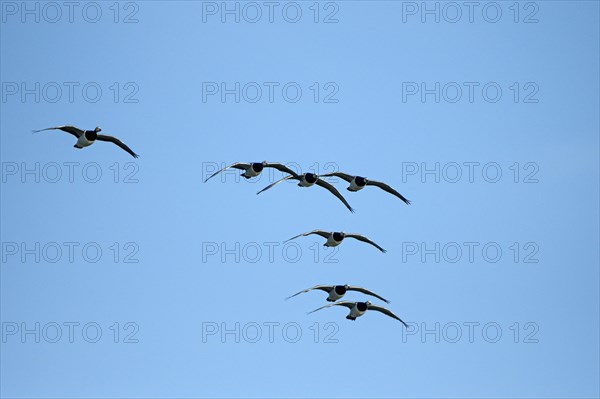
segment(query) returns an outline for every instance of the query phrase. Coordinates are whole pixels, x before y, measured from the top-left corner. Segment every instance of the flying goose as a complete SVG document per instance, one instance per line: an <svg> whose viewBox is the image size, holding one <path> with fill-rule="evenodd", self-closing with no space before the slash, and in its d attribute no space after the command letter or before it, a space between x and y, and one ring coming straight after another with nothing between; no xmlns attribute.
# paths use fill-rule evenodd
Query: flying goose
<svg viewBox="0 0 600 399"><path fill-rule="evenodd" d="M366 186L375 186L399 198L408 205L410 205L411 201L407 199L395 190L388 185L384 183L378 181L372 180L359 176L355 176L340 172L335 172L331 173L322 175L322 177L338 177L350 183L350 186L346 188L348 191L355 192L361 190Z"/></svg>
<svg viewBox="0 0 600 399"><path fill-rule="evenodd" d="M278 170L289 174L294 173L291 169L284 165L280 163L269 163L267 161L251 163L238 162L225 167L218 171L214 173L203 182L206 182L213 177L222 172L230 168L234 168L245 171L240 175L247 179L258 176L262 173L263 169L266 167L274 168Z"/></svg>
<svg viewBox="0 0 600 399"><path fill-rule="evenodd" d="M295 239L299 237L306 236L313 234L319 235L327 239L327 240L324 246L329 247L335 247L341 244L345 238L353 238L366 243L370 244L378 249L383 253L387 252L387 251L366 237L362 235L349 233L339 232L331 232L320 230L314 230L309 232L303 233L286 240L286 242Z"/></svg>
<svg viewBox="0 0 600 399"><path fill-rule="evenodd" d="M369 301L363 302L359 302L341 301L321 307L312 311L307 313L308 314L315 312L322 309L327 308L334 306L344 306L350 309L349 313L346 317L346 319L353 320L365 314L369 310L373 310L378 311L395 319L400 321L405 327L408 327L407 324L392 312L386 308L374 305Z"/></svg>
<svg viewBox="0 0 600 399"><path fill-rule="evenodd" d="M312 290L321 290L327 292L329 295L326 300L330 302L334 302L340 299L345 295L347 291L357 291L367 295L373 296L389 304L389 301L378 295L364 288L354 286L350 286L347 284L344 285L318 285L311 288L306 289L297 293L286 298L286 300L296 296L302 293L308 292Z"/></svg>
<svg viewBox="0 0 600 399"><path fill-rule="evenodd" d="M97 134L102 130L99 126L92 130L83 130L73 126L64 125L62 126L53 127L32 131L35 133L48 130L61 130L71 134L78 139L74 147L80 149L92 145L96 140L100 141L111 142L115 144L127 152L135 158L138 158L139 155L135 153L126 145L118 139L116 137Z"/></svg>
<svg viewBox="0 0 600 399"><path fill-rule="evenodd" d="M327 189L341 201L342 201L347 208L352 212L354 212L354 210L336 188L329 183L321 179L318 175L311 173L305 173L300 175L290 170L290 175L279 180L273 183L259 191L257 195L269 189L282 182L291 179L299 180L298 187L309 187L314 185L318 185Z"/></svg>

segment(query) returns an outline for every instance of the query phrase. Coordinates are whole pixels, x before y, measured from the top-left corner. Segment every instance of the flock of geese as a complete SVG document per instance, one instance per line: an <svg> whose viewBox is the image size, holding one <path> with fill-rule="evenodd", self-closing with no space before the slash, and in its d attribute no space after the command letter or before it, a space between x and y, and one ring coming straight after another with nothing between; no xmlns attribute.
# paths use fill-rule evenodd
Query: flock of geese
<svg viewBox="0 0 600 399"><path fill-rule="evenodd" d="M257 192L259 194L270 189L282 182L290 180L298 180L298 187L309 187L317 185L326 189L340 200L349 211L354 212L354 210L339 191L331 184L322 178L338 177L349 183L347 190L351 192L357 192L368 186L375 186L397 197L407 205L411 202L387 184L360 176L337 172L321 175L310 173L299 174L281 163L273 163L264 161L251 163L238 162L225 167L209 176L204 182L206 182L220 173L231 168L242 170L242 177L249 179L259 176L265 168L273 168L288 175ZM389 301L366 288L346 285L317 285L294 294L286 299L315 290L321 290L328 294L326 301L333 302L307 313L309 314L327 308L335 306L342 306L350 309L346 319L355 320L370 310L378 311L399 321L407 328L406 323L391 311L385 307L374 305L368 300L363 302L357 301L338 301L349 291L354 291L374 297L389 304ZM116 137L98 134L102 130L99 126L92 130L85 130L69 125L62 125L33 131L34 133L51 130L61 130L76 137L77 141L74 147L80 149L90 146L97 141L110 142L118 146L135 158L139 158L137 154ZM286 241L310 235L318 235L326 239L324 246L329 247L335 247L341 244L345 238L352 238L371 245L383 253L387 251L364 235L320 230L313 230L293 237Z"/></svg>
<svg viewBox="0 0 600 399"><path fill-rule="evenodd" d="M399 198L407 205L411 202L387 184L360 176L337 172L321 175L310 173L298 174L283 164L264 162L258 163L251 163L237 162L215 172L204 181L205 183L209 180L225 170L232 168L243 170L242 177L249 179L259 176L265 168L274 168L289 175L276 181L256 193L259 194L285 181L292 180L297 180L300 187L320 186L326 189L339 199L352 213L354 210L338 190L331 184L321 178L338 177L351 184L346 189L352 192L356 192L368 186L375 186ZM389 301L375 293L365 288L353 286L347 285L317 285L299 292L285 299L288 299L313 290L320 290L329 294L326 300L333 303L323 306L308 313L309 314L327 308L335 306L342 306L350 309L346 319L353 320L363 315L369 310L378 311L401 322L404 326L408 327L404 321L387 308L373 304L368 300L364 302L348 301L338 301L349 291L355 291L372 296L389 304ZM335 247L341 244L345 238L352 238L369 244L385 254L386 250L373 241L363 235L359 234L320 230L314 230L306 233L299 234L285 241L289 241L301 237L312 235L318 235L326 239L324 246L329 247Z"/></svg>

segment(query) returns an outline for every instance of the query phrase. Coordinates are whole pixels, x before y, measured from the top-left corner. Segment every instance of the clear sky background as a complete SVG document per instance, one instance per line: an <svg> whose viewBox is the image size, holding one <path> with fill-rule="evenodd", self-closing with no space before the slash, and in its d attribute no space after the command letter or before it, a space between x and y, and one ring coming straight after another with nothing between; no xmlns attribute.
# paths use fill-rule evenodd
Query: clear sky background
<svg viewBox="0 0 600 399"><path fill-rule="evenodd" d="M421 2L359 1L276 3L270 23L268 5L239 3L240 20L222 12L222 3L142 1L96 3L102 14L96 17L94 5L76 4L71 18L63 3L27 3L34 14L25 13L22 2L2 2L1 43L1 292L0 395L10 397L599 397L599 5L596 1L478 2L469 21L469 7L429 2L441 15L424 14ZM410 206L374 187L350 194L341 180L335 184L357 212L352 214L326 190L283 184L256 197L255 192L283 174L264 174L257 182L237 180L235 172L201 183L215 165L264 160L287 163L319 173L337 170L385 181L414 202ZM344 319L348 310L336 307L305 315L326 302L323 292L310 292L284 302L285 297L315 284L345 284L364 286L391 300L388 307L410 324L410 332L393 319L372 311L354 322ZM116 135L142 156L136 160L109 142L76 151L74 137L62 132L31 133L32 129L68 124ZM284 247L285 239L316 228L364 233L389 251L385 254L359 242L346 241L337 251L323 249L321 238L306 237ZM222 84L233 90L238 81L240 99L207 92ZM421 98L422 83L433 92L438 81L439 91ZM344 299L361 301L367 297L353 292ZM292 103L297 86L303 93ZM272 102L266 85L274 87Z"/></svg>

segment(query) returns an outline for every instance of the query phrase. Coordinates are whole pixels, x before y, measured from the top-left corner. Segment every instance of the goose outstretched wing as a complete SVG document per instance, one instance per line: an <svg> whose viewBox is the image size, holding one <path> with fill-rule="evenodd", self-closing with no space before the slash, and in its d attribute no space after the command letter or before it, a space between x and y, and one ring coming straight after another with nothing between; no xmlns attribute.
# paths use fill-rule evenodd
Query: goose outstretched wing
<svg viewBox="0 0 600 399"><path fill-rule="evenodd" d="M250 163L238 162L233 164L232 164L221 169L214 173L206 179L205 178L204 183L218 174L230 168L233 168L242 170L246 170L250 167Z"/></svg>
<svg viewBox="0 0 600 399"><path fill-rule="evenodd" d="M291 179L297 179L299 178L293 175L289 175L291 176L287 176L269 185L261 190L257 192L257 195L267 190L284 181Z"/></svg>
<svg viewBox="0 0 600 399"><path fill-rule="evenodd" d="M355 211L341 194L334 186L327 182L319 178L318 178L315 184L325 188L338 198L339 200L343 202L346 207L353 213L355 212Z"/></svg>
<svg viewBox="0 0 600 399"><path fill-rule="evenodd" d="M350 182L356 177L345 173L339 172L334 172L332 173L331 173L320 175L322 177L338 177L348 182Z"/></svg>
<svg viewBox="0 0 600 399"><path fill-rule="evenodd" d="M331 234L331 232L320 230L315 230L308 232L297 235L285 241L285 242L290 241L302 236L307 236L312 234L316 234L321 236L325 238L328 238Z"/></svg>
<svg viewBox="0 0 600 399"><path fill-rule="evenodd" d="M297 293L285 298L286 300L296 296L303 293L309 292L309 291L317 289L320 290L327 292L332 291L330 290L334 288L334 286L330 285L318 285L301 291Z"/></svg>
<svg viewBox="0 0 600 399"><path fill-rule="evenodd" d="M130 148L117 138L112 136L104 135L97 135L97 140L99 141L110 142L118 146L122 149L129 153L129 154L135 158L139 158L139 155L132 151Z"/></svg>
<svg viewBox="0 0 600 399"><path fill-rule="evenodd" d="M366 186L367 185L369 185L378 187L387 192L399 198L400 199L408 205L410 205L411 201L406 198L399 193L388 185L382 182L371 180L367 180Z"/></svg>
<svg viewBox="0 0 600 399"><path fill-rule="evenodd" d="M327 308L334 306L343 306L348 308L351 309L356 305L356 302L345 301L342 301L338 302L334 302L336 303L326 305L309 312L306 314L310 314L322 309Z"/></svg>
<svg viewBox="0 0 600 399"><path fill-rule="evenodd" d="M74 126L64 125L62 126L53 127L37 130L33 130L34 133L50 130L60 130L71 134L77 138L84 134L85 131Z"/></svg>
<svg viewBox="0 0 600 399"><path fill-rule="evenodd" d="M386 308L375 305L368 306L368 310L374 310L380 312L401 322L404 326L408 328L408 326L405 322L392 312Z"/></svg>
<svg viewBox="0 0 600 399"><path fill-rule="evenodd" d="M350 286L346 289L349 291L354 291L361 292L361 293L375 297L387 303L390 303L390 301L382 297L371 291L361 287L351 286Z"/></svg>
<svg viewBox="0 0 600 399"><path fill-rule="evenodd" d="M358 234L350 234L346 233L344 237L350 237L369 244L375 247L384 253L387 252L387 251L374 242L362 235Z"/></svg>
<svg viewBox="0 0 600 399"><path fill-rule="evenodd" d="M266 167L274 168L282 172L287 173L298 178L299 176L296 172L285 165L281 163L268 163L268 162L263 166Z"/></svg>

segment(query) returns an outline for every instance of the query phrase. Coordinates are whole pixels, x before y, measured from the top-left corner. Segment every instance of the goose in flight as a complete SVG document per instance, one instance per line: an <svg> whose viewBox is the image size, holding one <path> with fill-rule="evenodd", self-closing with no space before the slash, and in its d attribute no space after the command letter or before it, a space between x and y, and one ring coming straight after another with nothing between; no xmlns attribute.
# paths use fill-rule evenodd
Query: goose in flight
<svg viewBox="0 0 600 399"><path fill-rule="evenodd" d="M375 186L399 198L408 205L410 205L411 201L407 199L395 190L388 185L384 183L378 181L367 179L363 177L359 176L355 176L340 172L335 172L331 173L322 175L322 177L338 177L350 183L350 186L346 188L348 191L355 192L361 190L367 186Z"/></svg>
<svg viewBox="0 0 600 399"><path fill-rule="evenodd" d="M389 301L378 295L364 288L360 287L352 286L346 284L344 285L318 285L311 288L306 289L297 293L286 298L286 300L296 296L300 294L308 292L312 290L321 290L327 292L329 295L326 300L330 302L334 302L340 299L345 295L347 291L355 291L360 292L367 295L373 296L389 304Z"/></svg>
<svg viewBox="0 0 600 399"><path fill-rule="evenodd" d="M319 235L327 239L327 240L324 246L329 247L335 247L341 244L345 238L353 238L366 243L370 244L378 249L383 253L387 252L387 251L374 242L362 235L349 233L339 232L331 232L320 230L313 230L313 231L300 234L289 239L285 242L295 239L299 237L306 236L314 234Z"/></svg>
<svg viewBox="0 0 600 399"><path fill-rule="evenodd" d="M290 174L295 173L291 169L284 165L280 163L269 163L266 161L261 162L249 163L240 162L234 163L219 170L207 178L204 182L206 182L213 177L222 172L228 169L233 168L245 171L240 175L247 179L258 176L262 173L263 169L267 167L274 168L282 172Z"/></svg>
<svg viewBox="0 0 600 399"><path fill-rule="evenodd" d="M83 130L73 126L62 126L53 127L32 131L35 133L50 130L60 130L73 135L78 139L74 147L80 149L91 145L96 141L112 142L127 152L135 158L138 158L139 155L135 153L126 145L117 138L112 136L97 134L102 130L99 126L92 130Z"/></svg>
<svg viewBox="0 0 600 399"><path fill-rule="evenodd" d="M294 179L299 181L298 186L301 187L308 187L312 186L316 184L317 185L325 188L338 198L350 211L354 213L354 210L345 199L334 186L327 182L321 179L318 175L311 173L306 173L299 175L293 171L289 171L290 175L279 180L269 185L258 192L257 191L257 195L269 189L282 182L287 180Z"/></svg>
<svg viewBox="0 0 600 399"><path fill-rule="evenodd" d="M363 302L359 302L342 301L327 305L326 305L307 313L308 314L315 312L322 309L327 308L334 306L342 306L346 307L351 310L345 319L354 320L363 315L369 310L374 310L380 312L401 322L404 326L408 328L407 324L392 312L386 308L374 305L369 301Z"/></svg>

